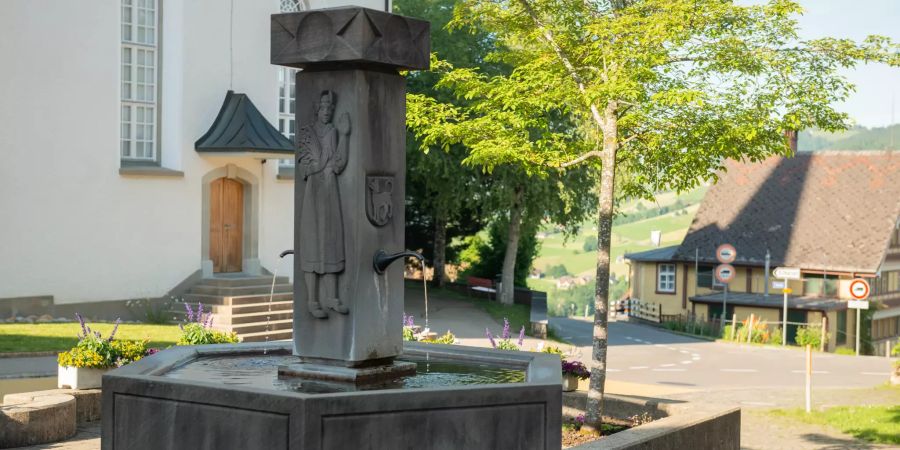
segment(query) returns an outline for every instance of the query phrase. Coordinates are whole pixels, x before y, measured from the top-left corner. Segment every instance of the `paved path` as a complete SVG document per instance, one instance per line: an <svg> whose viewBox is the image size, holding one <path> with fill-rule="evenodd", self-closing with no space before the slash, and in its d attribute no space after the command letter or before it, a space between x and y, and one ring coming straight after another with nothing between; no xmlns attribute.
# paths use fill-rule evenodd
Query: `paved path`
<svg viewBox="0 0 900 450"><path fill-rule="evenodd" d="M30 357L0 358L0 379L31 377L48 376L52 376L56 374L57 360L57 356L43 356L39 357Z"/></svg>

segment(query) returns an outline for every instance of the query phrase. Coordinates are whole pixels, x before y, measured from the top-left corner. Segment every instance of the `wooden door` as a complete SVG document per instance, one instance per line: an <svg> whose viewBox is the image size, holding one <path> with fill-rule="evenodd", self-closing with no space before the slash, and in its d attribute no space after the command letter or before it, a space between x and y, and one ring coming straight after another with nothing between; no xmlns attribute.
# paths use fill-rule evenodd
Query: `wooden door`
<svg viewBox="0 0 900 450"><path fill-rule="evenodd" d="M212 182L210 188L210 258L213 262L214 272L242 272L243 217L243 200L244 192L243 185L238 181L226 178L219 178Z"/></svg>

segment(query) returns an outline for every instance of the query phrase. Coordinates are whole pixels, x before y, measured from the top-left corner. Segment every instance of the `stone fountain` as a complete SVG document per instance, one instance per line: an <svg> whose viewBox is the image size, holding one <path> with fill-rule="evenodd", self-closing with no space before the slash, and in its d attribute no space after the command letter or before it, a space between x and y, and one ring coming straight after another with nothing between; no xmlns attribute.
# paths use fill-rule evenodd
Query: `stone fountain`
<svg viewBox="0 0 900 450"><path fill-rule="evenodd" d="M405 80L399 71L429 68L429 23L366 8L350 7L272 15L271 63L303 69L297 75L297 142L295 186L294 343L284 342L171 348L103 376L103 449L349 449L362 448L489 449L558 449L561 444L561 379L559 358L554 355L493 350L450 345L405 343L401 340L404 301L403 266L390 263L415 254L404 250L405 152Z"/></svg>

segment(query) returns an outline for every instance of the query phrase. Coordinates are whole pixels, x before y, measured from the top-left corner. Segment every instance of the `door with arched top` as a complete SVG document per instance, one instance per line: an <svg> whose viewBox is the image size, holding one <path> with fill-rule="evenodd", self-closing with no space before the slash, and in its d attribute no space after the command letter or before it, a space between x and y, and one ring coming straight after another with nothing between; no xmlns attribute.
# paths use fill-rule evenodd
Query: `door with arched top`
<svg viewBox="0 0 900 450"><path fill-rule="evenodd" d="M210 189L210 220L209 241L210 258L213 263L213 271L217 273L242 272L243 247L243 223L244 189L243 184L236 180L222 177L211 182Z"/></svg>

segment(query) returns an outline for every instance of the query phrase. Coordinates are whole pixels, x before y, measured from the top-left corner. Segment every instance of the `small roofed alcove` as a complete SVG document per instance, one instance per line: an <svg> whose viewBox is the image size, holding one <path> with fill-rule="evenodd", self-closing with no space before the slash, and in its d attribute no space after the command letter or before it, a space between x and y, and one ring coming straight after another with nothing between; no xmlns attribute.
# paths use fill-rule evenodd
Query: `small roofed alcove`
<svg viewBox="0 0 900 450"><path fill-rule="evenodd" d="M207 132L195 142L195 149L198 153L214 155L243 156L259 159L279 159L292 158L294 153L293 143L266 120L247 95L229 90L217 116Z"/></svg>

